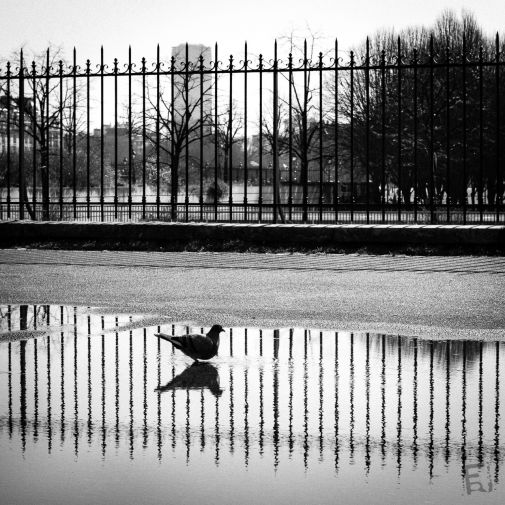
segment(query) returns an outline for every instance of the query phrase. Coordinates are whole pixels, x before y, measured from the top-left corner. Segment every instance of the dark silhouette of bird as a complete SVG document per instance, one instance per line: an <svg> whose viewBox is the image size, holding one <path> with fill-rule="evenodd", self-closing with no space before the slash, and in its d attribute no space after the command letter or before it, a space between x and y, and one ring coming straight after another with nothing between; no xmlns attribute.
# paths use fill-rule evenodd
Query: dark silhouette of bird
<svg viewBox="0 0 505 505"><path fill-rule="evenodd" d="M176 376L164 386L160 386L154 390L162 393L168 391L180 389L183 390L198 390L208 389L214 396L218 397L222 395L223 391L220 387L219 374L217 368L210 363L193 363L192 365L186 368L183 372Z"/></svg>
<svg viewBox="0 0 505 505"><path fill-rule="evenodd" d="M206 335L198 334L192 334L177 336L172 336L162 333L154 334L158 337L169 342L176 348L191 358L197 363L201 360L208 360L216 356L218 351L220 335L224 330L221 325L213 325L212 327Z"/></svg>

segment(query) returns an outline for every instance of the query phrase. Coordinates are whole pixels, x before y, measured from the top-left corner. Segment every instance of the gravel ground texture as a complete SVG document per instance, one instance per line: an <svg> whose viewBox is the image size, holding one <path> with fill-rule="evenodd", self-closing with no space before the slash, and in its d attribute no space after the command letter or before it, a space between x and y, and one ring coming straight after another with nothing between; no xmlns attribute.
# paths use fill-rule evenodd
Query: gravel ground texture
<svg viewBox="0 0 505 505"><path fill-rule="evenodd" d="M337 254L286 254L183 252L151 252L3 249L0 253L0 304L57 304L96 307L102 311L145 315L150 324L173 322L205 326L217 323L227 326L240 326L270 328L302 327L306 328L372 332L442 339L505 339L505 258L484 256L425 256Z"/></svg>

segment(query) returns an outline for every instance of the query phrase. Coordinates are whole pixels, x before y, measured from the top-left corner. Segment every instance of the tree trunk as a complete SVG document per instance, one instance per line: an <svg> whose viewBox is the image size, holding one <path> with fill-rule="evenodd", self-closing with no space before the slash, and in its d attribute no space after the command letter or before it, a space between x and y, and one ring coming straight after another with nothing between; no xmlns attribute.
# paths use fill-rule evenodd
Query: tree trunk
<svg viewBox="0 0 505 505"><path fill-rule="evenodd" d="M34 210L30 204L27 193L26 184L26 180L24 180L22 186L22 192L20 187L20 198L22 202L23 205L25 205L30 217L32 220L36 220L35 209Z"/></svg>
<svg viewBox="0 0 505 505"><path fill-rule="evenodd" d="M41 173L42 195L42 220L49 220L50 218L49 189L49 168L48 170L49 162L49 154L47 149L43 149L41 152Z"/></svg>
<svg viewBox="0 0 505 505"><path fill-rule="evenodd" d="M171 218L172 222L177 220L177 212L178 190L178 179L179 157L177 156L172 156L171 179Z"/></svg>
<svg viewBox="0 0 505 505"><path fill-rule="evenodd" d="M301 175L301 179L303 199L303 215L302 219L305 224L308 220L308 202L309 198L308 191L308 162L307 157L305 152L304 152L300 161Z"/></svg>
<svg viewBox="0 0 505 505"><path fill-rule="evenodd" d="M280 189L280 183L278 177L277 180L276 186L274 189L276 193L276 198L278 203L277 206L277 210L282 223L286 223L286 219L285 215L284 210L281 204Z"/></svg>

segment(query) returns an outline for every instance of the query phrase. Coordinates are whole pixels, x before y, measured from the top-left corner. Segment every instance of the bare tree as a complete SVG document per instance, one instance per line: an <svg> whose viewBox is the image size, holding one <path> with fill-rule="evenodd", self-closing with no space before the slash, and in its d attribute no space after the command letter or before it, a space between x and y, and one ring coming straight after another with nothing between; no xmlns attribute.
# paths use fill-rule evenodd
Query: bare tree
<svg viewBox="0 0 505 505"><path fill-rule="evenodd" d="M424 203L440 203L443 198L455 204L466 203L468 186L477 184L482 190L486 182L489 202L494 200L501 183L496 177L495 116L487 111L496 111L495 70L491 65L484 66L479 77L479 59L492 61L495 53L494 41L486 39L473 16L464 12L461 17L446 10L431 28L410 27L399 33L392 31L380 32L359 46L352 54L355 71L340 72L338 116L348 125L353 124L353 135L344 136L345 148L349 153L352 141L354 155L369 172L369 177L377 193L390 183L397 188L396 197L407 204L412 203L413 197ZM479 83L482 78L483 94L483 155L480 154ZM329 96L334 97L336 87L334 80L328 86Z"/></svg>
<svg viewBox="0 0 505 505"><path fill-rule="evenodd" d="M191 155L191 147L208 140L212 132L212 108L213 82L204 71L204 58L201 54L197 62L185 61L181 62L177 59L179 55L173 55L170 61L169 85L160 83L160 76L156 75L157 80L155 85L146 86L146 103L145 116L140 112L134 113L132 128L135 134L144 135L150 148L148 157L156 172L156 182L160 180L162 171L169 170L166 174L170 182L172 203L176 204L180 177L180 167ZM172 204L172 219L177 219L175 205Z"/></svg>
<svg viewBox="0 0 505 505"><path fill-rule="evenodd" d="M223 160L223 167L222 176L223 180L231 185L232 181L232 170L233 156L232 158L233 149L242 139L240 135L244 125L242 114L238 108L237 102L234 100L231 105L227 105L223 112L218 115L218 124L214 124L216 119L212 117L212 126L213 134L209 140L214 144L216 144L221 152L221 157Z"/></svg>
<svg viewBox="0 0 505 505"><path fill-rule="evenodd" d="M279 72L280 77L287 80L288 93L278 95L277 110L267 113L262 125L263 134L272 154L275 142L278 156L289 153L300 161L300 171L298 181L302 186L304 191L303 201L308 201L308 194L306 190L309 180L309 168L312 163L326 157L319 141L324 134L324 125L329 111L323 112L319 99L324 90L322 84L315 75L319 74L313 70L323 65L324 52L316 53L316 47L321 37L309 30L309 37L302 39L293 32L287 36L280 39L282 45L289 51L287 71ZM296 67L303 72L289 72ZM280 181L280 174L276 175L275 181ZM305 212L304 220L308 219ZM298 67L296 62L301 63Z"/></svg>
<svg viewBox="0 0 505 505"><path fill-rule="evenodd" d="M49 191L51 168L51 157L59 156L59 140L60 132L63 134L67 155L77 150L74 143L79 129L83 122L83 100L80 86L70 78L77 70L75 66L69 68L63 59L61 48L50 47L44 53L38 54L32 53L26 58L20 53L19 83L16 96L11 88L9 95L5 86L0 104L1 113L0 122L7 123L6 111L9 110L11 125L19 129L23 126L23 134L31 138L32 156L40 170L40 180L42 188L42 201L43 219L50 219ZM35 219L35 210L30 205L26 190L26 174L21 173L20 198L26 206L31 218ZM26 65L31 59L31 65Z"/></svg>

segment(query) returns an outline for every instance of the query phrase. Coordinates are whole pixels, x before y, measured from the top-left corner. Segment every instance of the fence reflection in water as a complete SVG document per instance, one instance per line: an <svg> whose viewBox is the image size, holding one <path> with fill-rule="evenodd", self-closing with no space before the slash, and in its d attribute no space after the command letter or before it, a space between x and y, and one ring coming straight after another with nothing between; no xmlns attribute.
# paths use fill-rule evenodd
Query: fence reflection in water
<svg viewBox="0 0 505 505"><path fill-rule="evenodd" d="M49 48L42 56L20 54L0 67L0 131L3 159L0 164L0 219L127 221L131 220L338 223L503 223L504 178L503 174L504 142L503 38L485 36L466 22L449 36L429 31L415 44L406 36L386 43L380 37L369 39L355 51L343 52L337 40L317 54L312 43L271 44L270 55L255 55L247 45L237 54L223 58L216 42L214 48L190 44L174 47L171 58L164 57L158 44L155 62L138 57L130 46L127 60L111 58L102 46L99 61L84 60L74 47L72 61L64 62L59 52Z"/></svg>
<svg viewBox="0 0 505 505"><path fill-rule="evenodd" d="M75 459L90 451L99 451L104 461L121 453L132 459L149 455L159 460L183 451L188 465L194 453L210 451L216 466L231 455L238 456L246 467L259 457L275 470L289 460L309 470L319 462L331 463L337 473L347 464L359 464L367 476L373 467L394 465L399 479L406 470L419 469L431 481L434 475L457 468L463 483L467 461L491 464L494 483L498 485L503 463L503 435L500 422L503 411L501 378L504 366L502 342L433 341L393 336L294 329L270 330L230 327L222 337L219 356L209 364L196 366L153 336L160 326L143 327L142 316L101 314L93 309L47 306L1 306L1 331L4 336L25 330L38 338L0 342L0 370L9 372L1 375L0 436L17 440L23 453L34 445L46 445L48 452L71 448ZM160 330L175 334L205 329L163 325Z"/></svg>

